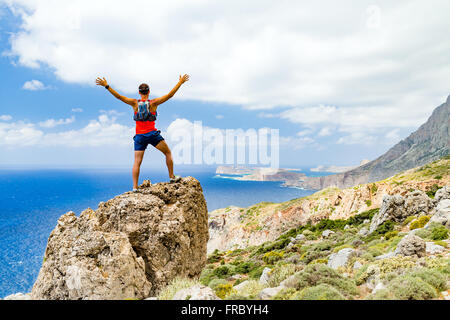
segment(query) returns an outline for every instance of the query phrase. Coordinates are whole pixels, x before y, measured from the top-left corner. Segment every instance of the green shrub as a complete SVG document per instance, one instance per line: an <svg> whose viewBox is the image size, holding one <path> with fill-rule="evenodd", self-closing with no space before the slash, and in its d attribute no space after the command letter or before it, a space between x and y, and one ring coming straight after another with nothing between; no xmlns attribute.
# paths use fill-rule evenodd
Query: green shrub
<svg viewBox="0 0 450 320"><path fill-rule="evenodd" d="M220 284L216 286L215 292L218 297L222 299L223 299L232 293L236 293L235 292L231 283L226 283L228 284Z"/></svg>
<svg viewBox="0 0 450 320"><path fill-rule="evenodd" d="M431 231L428 229L422 229L415 231L414 235L415 235L423 239L431 239Z"/></svg>
<svg viewBox="0 0 450 320"><path fill-rule="evenodd" d="M389 240L397 236L398 235L398 231L390 231L386 233L384 237L385 237L386 240Z"/></svg>
<svg viewBox="0 0 450 320"><path fill-rule="evenodd" d="M290 300L291 296L297 292L294 288L283 288L283 289L279 291L276 295L272 297L272 300Z"/></svg>
<svg viewBox="0 0 450 320"><path fill-rule="evenodd" d="M364 300L394 300L393 296L391 292L385 289L381 289L367 296L366 296Z"/></svg>
<svg viewBox="0 0 450 320"><path fill-rule="evenodd" d="M213 271L213 275L219 278L224 278L232 275L235 274L235 266L229 264L225 264L218 267Z"/></svg>
<svg viewBox="0 0 450 320"><path fill-rule="evenodd" d="M440 240L435 240L434 243L443 247L446 248L448 247L448 243L444 241Z"/></svg>
<svg viewBox="0 0 450 320"><path fill-rule="evenodd" d="M167 286L161 290L157 297L158 300L171 300L175 294L177 292L180 290L189 288L195 285L199 284L199 282L195 280L187 278L182 278L178 277L174 279Z"/></svg>
<svg viewBox="0 0 450 320"><path fill-rule="evenodd" d="M208 283L208 287L209 287L214 290L215 290L218 285L227 284L227 281L223 279L219 279L215 278L217 279L213 279Z"/></svg>
<svg viewBox="0 0 450 320"><path fill-rule="evenodd" d="M218 252L220 251L217 249L215 249L213 253L208 257L207 261L208 263L212 263L219 262L222 258L222 254Z"/></svg>
<svg viewBox="0 0 450 320"><path fill-rule="evenodd" d="M350 297L357 293L357 289L355 285L354 281L346 278L341 275L335 270L323 264L313 264L308 266L301 272L295 274L295 288L298 290L308 287L316 286L320 284L328 284L332 286L338 290L344 295Z"/></svg>
<svg viewBox="0 0 450 320"><path fill-rule="evenodd" d="M368 208L369 207L372 205L372 201L370 200L366 200L365 202Z"/></svg>
<svg viewBox="0 0 450 320"><path fill-rule="evenodd" d="M241 274L246 274L250 272L261 265L259 263L252 261L244 261L246 262L241 262L238 264L236 264L235 272Z"/></svg>
<svg viewBox="0 0 450 320"><path fill-rule="evenodd" d="M332 286L324 283L313 287L309 287L304 289L299 292L292 295L290 300L345 300L345 297L336 289Z"/></svg>
<svg viewBox="0 0 450 320"><path fill-rule="evenodd" d="M271 270L268 282L269 287L275 287L277 286L284 280L295 273L297 269L295 264L283 264L285 265L278 266Z"/></svg>
<svg viewBox="0 0 450 320"><path fill-rule="evenodd" d="M447 290L447 277L442 273L437 270L433 269L430 269L422 268L420 269L409 273L407 274L413 277L417 277L421 279L427 283L435 288L436 290L441 291Z"/></svg>
<svg viewBox="0 0 450 320"><path fill-rule="evenodd" d="M428 216L422 216L412 222L411 223L409 229L412 230L419 228L423 228L428 222L430 219L430 217Z"/></svg>
<svg viewBox="0 0 450 320"><path fill-rule="evenodd" d="M249 278L252 279L258 279L260 278L265 267L266 266L260 266L255 268L248 273Z"/></svg>
<svg viewBox="0 0 450 320"><path fill-rule="evenodd" d="M263 255L262 260L267 264L271 265L278 261L282 259L284 255L284 254L283 250L282 252L271 251Z"/></svg>
<svg viewBox="0 0 450 320"><path fill-rule="evenodd" d="M432 229L431 234L431 239L434 240L444 240L448 238L448 234L449 232L447 228L441 225Z"/></svg>
<svg viewBox="0 0 450 320"><path fill-rule="evenodd" d="M393 294L394 299L401 300L423 300L430 299L438 297L437 296L436 290L429 284L422 280L421 278L408 275L404 275L396 278L389 283L386 289Z"/></svg>
<svg viewBox="0 0 450 320"><path fill-rule="evenodd" d="M210 281L216 278L216 277L214 274L214 269L209 267L205 267L202 271L199 278L200 283L206 286L208 285Z"/></svg>
<svg viewBox="0 0 450 320"><path fill-rule="evenodd" d="M441 187L439 185L435 184L433 184L431 188L429 189L431 190L426 191L426 193L430 198L434 198L435 194Z"/></svg>

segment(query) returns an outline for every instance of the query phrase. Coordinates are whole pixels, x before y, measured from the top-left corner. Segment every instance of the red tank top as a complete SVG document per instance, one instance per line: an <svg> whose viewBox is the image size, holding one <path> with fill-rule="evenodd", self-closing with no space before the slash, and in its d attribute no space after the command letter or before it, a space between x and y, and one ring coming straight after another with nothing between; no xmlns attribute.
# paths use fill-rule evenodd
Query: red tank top
<svg viewBox="0 0 450 320"><path fill-rule="evenodd" d="M155 126L155 121L135 121L136 123L136 134L144 134L152 131L156 131L157 130ZM151 114L155 115L157 113L155 112L151 112ZM145 101L143 100L138 100L141 101ZM133 113L136 114L136 113L137 112Z"/></svg>

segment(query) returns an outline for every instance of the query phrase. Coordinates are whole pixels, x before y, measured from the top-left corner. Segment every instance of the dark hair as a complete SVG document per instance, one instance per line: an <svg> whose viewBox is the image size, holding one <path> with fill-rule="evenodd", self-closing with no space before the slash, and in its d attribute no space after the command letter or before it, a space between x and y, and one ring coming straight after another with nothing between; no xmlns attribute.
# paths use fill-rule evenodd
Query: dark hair
<svg viewBox="0 0 450 320"><path fill-rule="evenodd" d="M149 86L146 84L144 83L140 85L139 88L139 92L142 94L148 94L149 92Z"/></svg>

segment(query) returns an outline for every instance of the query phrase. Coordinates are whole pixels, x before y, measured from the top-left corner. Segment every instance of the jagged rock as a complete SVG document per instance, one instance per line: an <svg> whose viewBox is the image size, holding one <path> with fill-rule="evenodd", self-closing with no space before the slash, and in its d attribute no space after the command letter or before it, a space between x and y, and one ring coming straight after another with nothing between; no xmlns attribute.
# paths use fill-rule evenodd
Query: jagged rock
<svg viewBox="0 0 450 320"><path fill-rule="evenodd" d="M206 262L206 246L208 239L207 208L199 182L191 176L183 179L178 183L161 183L152 185L145 181L137 193L128 192L99 205L96 211L87 208L78 218L72 211L63 215L49 237L42 267L31 293L33 299L142 299L154 295L176 276L194 277L199 275Z"/></svg>
<svg viewBox="0 0 450 320"><path fill-rule="evenodd" d="M295 238L296 241L299 242L297 241L302 241L306 239L306 236L302 234L298 234Z"/></svg>
<svg viewBox="0 0 450 320"><path fill-rule="evenodd" d="M238 291L239 291L243 289L249 284L249 280L246 280L242 282L233 287L233 289L237 290Z"/></svg>
<svg viewBox="0 0 450 320"><path fill-rule="evenodd" d="M177 291L173 297L172 300L220 300L211 288L208 287L203 285L195 285L195 286Z"/></svg>
<svg viewBox="0 0 450 320"><path fill-rule="evenodd" d="M421 257L425 256L426 249L426 245L424 240L421 238L412 234L409 234L403 238L402 239L398 244L396 249L395 252L396 255L411 256L416 256L420 258Z"/></svg>
<svg viewBox="0 0 450 320"><path fill-rule="evenodd" d="M450 229L450 199L444 199L439 202L438 203L436 207L436 211L432 216L429 221L425 226L425 228L429 228L432 224L432 223L436 223L441 224L445 226Z"/></svg>
<svg viewBox="0 0 450 320"><path fill-rule="evenodd" d="M435 203L439 203L441 201L446 199L450 199L450 185L446 185L436 191L434 198Z"/></svg>
<svg viewBox="0 0 450 320"><path fill-rule="evenodd" d="M348 225L349 224L345 225L344 230L347 230L351 227Z"/></svg>
<svg viewBox="0 0 450 320"><path fill-rule="evenodd" d="M383 198L382 204L378 213L373 218L369 230L369 234L376 230L378 226L389 220L400 222L404 221L408 216L422 214L427 214L433 207L433 202L423 191L415 190L407 193L405 197L398 195L385 195Z"/></svg>
<svg viewBox="0 0 450 320"><path fill-rule="evenodd" d="M335 232L330 230L326 230L322 232L322 236L323 238L327 238L331 235L335 233Z"/></svg>
<svg viewBox="0 0 450 320"><path fill-rule="evenodd" d="M406 217L413 215L427 214L433 207L433 202L426 193L420 190L414 190L414 191L407 193L404 205L406 212L401 218L394 221L398 222L402 222Z"/></svg>
<svg viewBox="0 0 450 320"><path fill-rule="evenodd" d="M362 236L363 236L363 237L368 235L369 231L366 227L364 227L357 233Z"/></svg>
<svg viewBox="0 0 450 320"><path fill-rule="evenodd" d="M353 270L357 270L359 269L363 266L361 262L357 261L356 261L353 266Z"/></svg>
<svg viewBox="0 0 450 320"><path fill-rule="evenodd" d="M334 269L336 269L342 266L345 266L350 258L355 252L355 250L351 248L346 248L342 249L336 253L330 255L328 261L328 266Z"/></svg>
<svg viewBox="0 0 450 320"><path fill-rule="evenodd" d="M264 300L269 299L276 295L279 291L283 289L283 286L277 286L279 287L267 288L263 289L259 294L259 298Z"/></svg>
<svg viewBox="0 0 450 320"><path fill-rule="evenodd" d="M3 298L3 300L31 300L31 297L29 293L24 294L22 293L15 293L17 294L12 294Z"/></svg>
<svg viewBox="0 0 450 320"><path fill-rule="evenodd" d="M426 242L426 253L433 254L439 253L445 250L446 249L442 246L438 245L433 242Z"/></svg>
<svg viewBox="0 0 450 320"><path fill-rule="evenodd" d="M269 280L269 274L271 270L271 268L265 267L260 277L259 282L264 285L267 285Z"/></svg>

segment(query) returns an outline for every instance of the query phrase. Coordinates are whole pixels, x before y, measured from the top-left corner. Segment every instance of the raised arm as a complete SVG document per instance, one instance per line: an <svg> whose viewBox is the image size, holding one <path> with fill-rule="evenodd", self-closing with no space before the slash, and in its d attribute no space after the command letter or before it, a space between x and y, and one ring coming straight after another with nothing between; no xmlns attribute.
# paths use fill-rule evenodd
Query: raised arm
<svg viewBox="0 0 450 320"><path fill-rule="evenodd" d="M168 94L158 98L154 99L153 102L154 103L157 105L161 104L165 102L174 96L174 95L178 90L181 86L182 84L189 80L189 75L186 74L182 76L180 74L179 78L179 82L177 84Z"/></svg>
<svg viewBox="0 0 450 320"><path fill-rule="evenodd" d="M130 105L134 107L136 105L137 101L136 99L129 98L121 95L109 86L105 78L100 78L99 76L96 80L96 84L104 87L115 97L125 103Z"/></svg>

